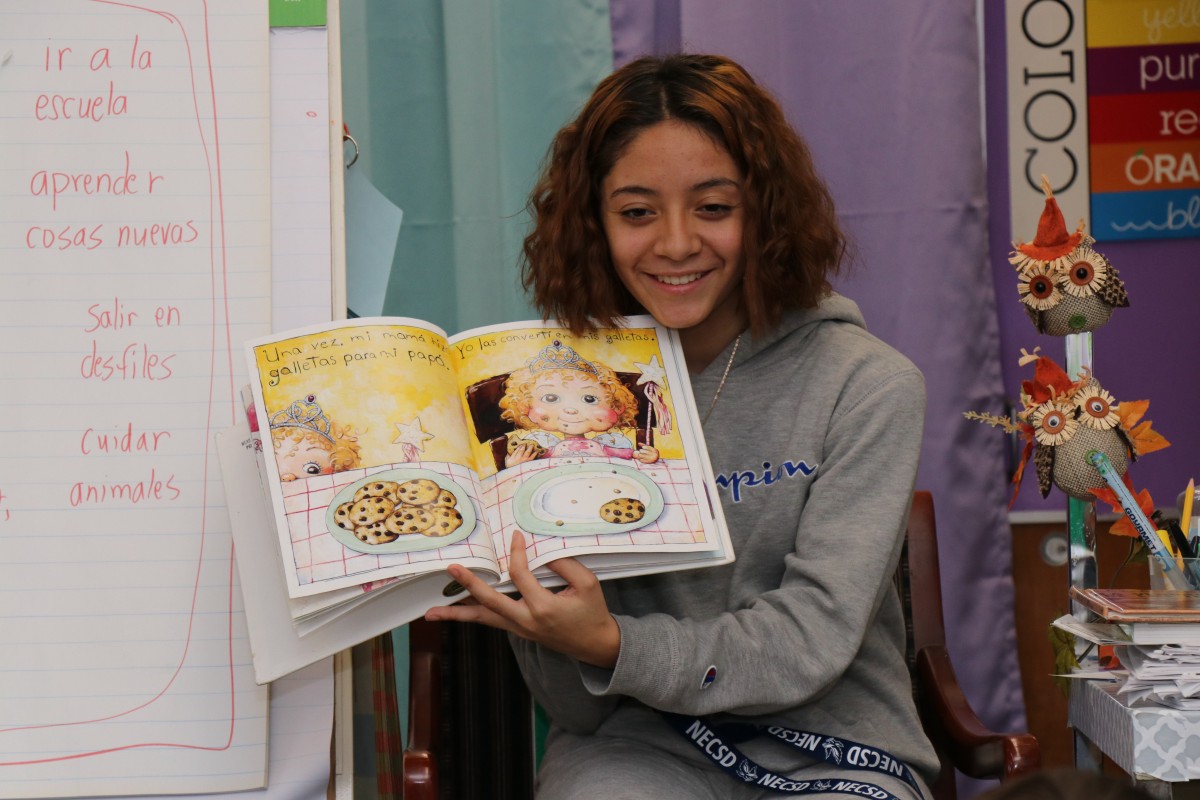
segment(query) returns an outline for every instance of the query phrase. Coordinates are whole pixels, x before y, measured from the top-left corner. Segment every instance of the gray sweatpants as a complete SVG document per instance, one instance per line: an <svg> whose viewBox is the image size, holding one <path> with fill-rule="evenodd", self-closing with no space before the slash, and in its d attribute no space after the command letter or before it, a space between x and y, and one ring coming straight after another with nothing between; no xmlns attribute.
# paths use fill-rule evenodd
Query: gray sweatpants
<svg viewBox="0 0 1200 800"><path fill-rule="evenodd" d="M537 800L673 800L678 797L693 800L752 800L793 796L772 791L739 781L703 760L682 760L675 754L643 743L603 736L580 736L557 730L549 741L538 777ZM788 776L800 780L824 778L874 783L902 800L922 800L913 789L898 779L877 773L816 764ZM862 800L863 794L831 793L806 796L813 799L853 797ZM924 796L929 797L927 788L923 787Z"/></svg>

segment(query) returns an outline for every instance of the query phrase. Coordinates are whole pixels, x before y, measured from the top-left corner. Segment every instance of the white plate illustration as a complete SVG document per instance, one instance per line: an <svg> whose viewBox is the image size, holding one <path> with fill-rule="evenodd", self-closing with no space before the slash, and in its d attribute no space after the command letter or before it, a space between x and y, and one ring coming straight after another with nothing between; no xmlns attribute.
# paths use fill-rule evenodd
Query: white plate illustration
<svg viewBox="0 0 1200 800"><path fill-rule="evenodd" d="M632 467L604 462L565 465L544 470L522 484L514 495L513 508L516 521L521 530L531 533L560 536L618 533L640 528L655 521L663 510L664 502L661 490L654 482ZM617 498L634 498L644 504L645 512L641 519L625 523L610 523L600 517L600 507Z"/></svg>
<svg viewBox="0 0 1200 800"><path fill-rule="evenodd" d="M326 515L326 526L335 540L354 551L372 554L411 552L435 549L462 541L472 533L476 524L476 516L469 496L461 485L441 474L426 469L414 468L399 468L371 474L346 486L335 495L328 508ZM359 540L353 532L342 528L335 522L335 514L339 506L353 500L356 492L366 484L381 481L391 481L398 484L421 478L430 480L455 496L455 507L462 517L462 523L456 530L444 537L426 536L420 533L402 534L392 541L378 544L371 544Z"/></svg>

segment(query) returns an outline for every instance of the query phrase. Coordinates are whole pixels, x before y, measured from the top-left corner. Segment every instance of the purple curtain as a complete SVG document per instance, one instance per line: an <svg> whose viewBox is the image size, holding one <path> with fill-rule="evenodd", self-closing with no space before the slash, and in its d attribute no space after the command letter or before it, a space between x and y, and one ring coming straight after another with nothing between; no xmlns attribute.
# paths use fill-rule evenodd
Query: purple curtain
<svg viewBox="0 0 1200 800"><path fill-rule="evenodd" d="M857 247L855 265L837 287L861 305L871 331L909 356L925 373L929 396L919 487L933 491L937 509L945 612L951 654L968 697L986 724L1001 730L1023 729L1025 722L1016 648L1005 470L1006 438L991 428L963 420L963 410L1003 411L996 302L987 256L988 207L981 130L980 61L974 4L955 0L918 0L885 4L870 0L765 0L747 5L715 0L611 0L615 60L619 65L641 54L677 51L722 53L741 62L781 100L792 122L809 142Z"/></svg>

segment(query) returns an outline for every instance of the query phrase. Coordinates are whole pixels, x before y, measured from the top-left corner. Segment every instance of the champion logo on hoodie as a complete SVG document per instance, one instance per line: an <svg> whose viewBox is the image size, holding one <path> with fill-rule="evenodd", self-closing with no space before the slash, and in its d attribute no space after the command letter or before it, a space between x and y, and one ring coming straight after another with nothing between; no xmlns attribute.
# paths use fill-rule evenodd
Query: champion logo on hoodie
<svg viewBox="0 0 1200 800"><path fill-rule="evenodd" d="M793 478L797 476L808 477L816 472L818 466L810 466L803 460L796 462L788 460L781 465L773 467L770 462L763 462L761 470L757 472L750 470L736 470L729 473L718 474L715 479L718 486L731 492L733 503L741 502L743 488L748 487L770 486L786 478Z"/></svg>

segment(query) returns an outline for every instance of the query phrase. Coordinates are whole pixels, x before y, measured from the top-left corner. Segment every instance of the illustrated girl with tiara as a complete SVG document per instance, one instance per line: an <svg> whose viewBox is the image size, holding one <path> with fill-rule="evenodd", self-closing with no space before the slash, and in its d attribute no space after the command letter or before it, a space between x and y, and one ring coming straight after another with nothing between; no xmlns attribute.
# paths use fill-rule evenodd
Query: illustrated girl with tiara
<svg viewBox="0 0 1200 800"><path fill-rule="evenodd" d="M615 457L652 463L659 459L658 449L648 445L637 446L617 428L634 426L637 409L635 397L611 368L600 362L583 359L573 348L557 341L543 349L523 367L513 371L505 382L505 393L499 404L502 410L501 417L528 434L511 439L504 467L510 467L539 458L566 456Z"/></svg>
<svg viewBox="0 0 1200 800"><path fill-rule="evenodd" d="M353 469L360 465L360 448L355 431L349 426L343 426L333 423L322 410L313 394L270 416L271 438L281 481L289 481Z"/></svg>

